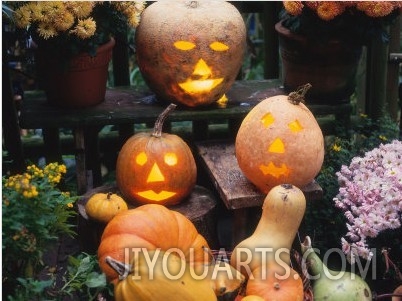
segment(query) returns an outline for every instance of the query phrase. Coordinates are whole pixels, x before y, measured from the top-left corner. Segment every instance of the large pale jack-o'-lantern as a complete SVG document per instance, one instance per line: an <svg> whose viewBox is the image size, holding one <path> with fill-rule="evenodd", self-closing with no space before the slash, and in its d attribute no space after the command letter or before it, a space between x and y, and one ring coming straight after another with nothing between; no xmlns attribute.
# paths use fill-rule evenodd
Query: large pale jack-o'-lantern
<svg viewBox="0 0 402 301"><path fill-rule="evenodd" d="M141 21L136 30L136 45L137 63L144 78L159 100L171 102L189 107L208 105L222 98L234 82L242 64L246 46L246 31L244 22L240 13L233 5L225 1L213 0L188 1L184 0L162 0L153 3L144 10L141 16Z"/></svg>
<svg viewBox="0 0 402 301"><path fill-rule="evenodd" d="M125 199L134 203L146 204L151 203L167 205L171 205L176 204L184 200L191 192L196 182L197 169L192 152L184 140L178 136L173 134L162 133L162 125L169 112L177 106L172 103L157 119L153 133L141 132L134 135L126 141L119 153L116 165L116 182L118 187Z"/></svg>
<svg viewBox="0 0 402 301"><path fill-rule="evenodd" d="M263 192L268 193L272 187L285 183L289 183L302 188L311 182L321 169L324 156L324 140L322 132L314 116L308 108L301 102L305 93L311 85L306 85L296 92L285 95L273 96L262 101L253 108L243 120L236 137L235 150L238 163L245 176Z"/></svg>

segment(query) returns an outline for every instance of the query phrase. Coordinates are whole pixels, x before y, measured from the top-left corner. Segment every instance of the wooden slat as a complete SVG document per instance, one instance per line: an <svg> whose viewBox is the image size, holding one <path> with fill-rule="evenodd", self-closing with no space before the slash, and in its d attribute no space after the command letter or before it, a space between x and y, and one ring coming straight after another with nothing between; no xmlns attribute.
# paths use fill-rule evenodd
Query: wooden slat
<svg viewBox="0 0 402 301"><path fill-rule="evenodd" d="M226 207L231 210L243 208L262 206L263 201L266 195L261 192L250 182L246 178L238 165L235 155L234 143L231 141L209 141L196 143L198 154L202 160L204 167L208 173ZM318 200L322 198L322 189L315 181L302 188L307 199L312 200Z"/></svg>

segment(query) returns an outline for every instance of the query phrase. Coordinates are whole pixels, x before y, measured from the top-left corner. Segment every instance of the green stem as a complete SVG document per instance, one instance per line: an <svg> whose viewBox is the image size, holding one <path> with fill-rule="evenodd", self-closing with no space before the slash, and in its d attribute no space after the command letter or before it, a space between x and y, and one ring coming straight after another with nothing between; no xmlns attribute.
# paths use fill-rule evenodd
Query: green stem
<svg viewBox="0 0 402 301"><path fill-rule="evenodd" d="M305 257L308 268L313 276L319 275L323 273L325 268L323 263L317 254L314 250L311 245L311 238L307 235L304 240L301 244L301 250L303 254L303 259Z"/></svg>

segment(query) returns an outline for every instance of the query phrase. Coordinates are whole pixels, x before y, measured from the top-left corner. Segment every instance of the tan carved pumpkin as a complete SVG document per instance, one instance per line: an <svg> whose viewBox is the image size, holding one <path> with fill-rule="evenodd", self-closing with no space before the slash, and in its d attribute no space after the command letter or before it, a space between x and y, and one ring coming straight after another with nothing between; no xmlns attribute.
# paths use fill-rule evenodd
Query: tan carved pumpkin
<svg viewBox="0 0 402 301"><path fill-rule="evenodd" d="M273 96L262 101L253 108L243 120L236 137L235 150L238 163L245 176L263 192L267 193L275 186L285 183L289 183L301 188L311 182L321 169L324 156L324 140L322 132L314 116L308 108L301 102L306 90L284 95Z"/></svg>
<svg viewBox="0 0 402 301"><path fill-rule="evenodd" d="M225 1L213 0L188 1L184 0L163 0L154 2L143 11L140 24L136 30L136 43L137 63L145 80L160 100L181 104L192 107L211 104L223 97L235 80L241 67L246 47L246 31L243 19L238 10L231 4Z"/></svg>
<svg viewBox="0 0 402 301"><path fill-rule="evenodd" d="M151 203L156 203L166 205L171 205L176 204L184 200L191 192L196 182L197 170L194 158L191 150L185 141L178 136L173 134L162 133L163 122L167 115L176 105L172 104L161 114L156 122L153 133L141 132L134 135L126 141L118 155L116 166L116 182L119 189L127 201L144 204Z"/></svg>

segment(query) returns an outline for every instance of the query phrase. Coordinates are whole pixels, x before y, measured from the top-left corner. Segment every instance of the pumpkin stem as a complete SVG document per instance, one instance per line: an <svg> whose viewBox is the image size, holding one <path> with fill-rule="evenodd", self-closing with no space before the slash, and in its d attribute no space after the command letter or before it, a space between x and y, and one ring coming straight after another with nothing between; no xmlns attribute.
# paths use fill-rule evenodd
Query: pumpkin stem
<svg viewBox="0 0 402 301"><path fill-rule="evenodd" d="M172 111L178 106L172 103L158 116L158 117L155 123L154 128L152 135L152 136L157 138L161 137L162 133L163 124L167 117L170 113Z"/></svg>
<svg viewBox="0 0 402 301"><path fill-rule="evenodd" d="M132 269L132 265L123 263L112 258L113 257L107 256L106 256L105 260L108 265L116 271L119 275L119 280L123 280L124 279L128 276Z"/></svg>
<svg viewBox="0 0 402 301"><path fill-rule="evenodd" d="M106 197L108 201L109 199L110 201L111 196L113 193L112 192L108 192Z"/></svg>
<svg viewBox="0 0 402 301"><path fill-rule="evenodd" d="M300 103L305 103L305 95L307 92L312 86L310 83L308 83L299 87L298 87L296 91L292 92L288 95L288 100L293 104L297 105Z"/></svg>
<svg viewBox="0 0 402 301"><path fill-rule="evenodd" d="M188 7L193 8L197 8L199 4L198 1L191 0L193 1L187 1L186 4Z"/></svg>

